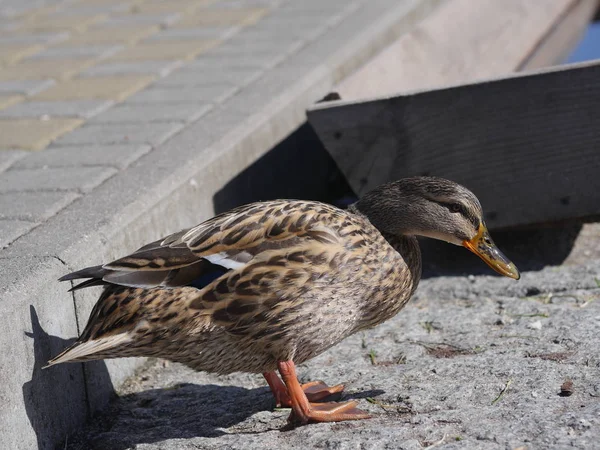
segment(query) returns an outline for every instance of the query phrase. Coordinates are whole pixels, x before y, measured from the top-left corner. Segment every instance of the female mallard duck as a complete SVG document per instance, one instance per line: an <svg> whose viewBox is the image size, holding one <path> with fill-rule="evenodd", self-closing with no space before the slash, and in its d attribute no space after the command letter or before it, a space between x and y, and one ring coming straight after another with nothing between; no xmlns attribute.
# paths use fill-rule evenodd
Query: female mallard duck
<svg viewBox="0 0 600 450"><path fill-rule="evenodd" d="M345 210L314 201L276 200L245 205L145 246L128 256L104 265L84 269L65 276L61 280L91 278L72 289L102 284L106 285L79 340L48 364L132 356L159 357L182 363L194 369L225 374L238 371L263 373L279 405L292 407L290 420L301 423L312 421L336 421L367 418L354 401L342 403L318 403L324 398L343 389L342 385L330 387L321 382L299 384L294 365L313 358L352 334L379 324L397 314L415 291L421 275L421 260L416 235L431 237L467 247L502 275L518 279L519 271L495 246L486 229L479 201L469 190L449 180L427 177L414 177L382 185Z"/></svg>

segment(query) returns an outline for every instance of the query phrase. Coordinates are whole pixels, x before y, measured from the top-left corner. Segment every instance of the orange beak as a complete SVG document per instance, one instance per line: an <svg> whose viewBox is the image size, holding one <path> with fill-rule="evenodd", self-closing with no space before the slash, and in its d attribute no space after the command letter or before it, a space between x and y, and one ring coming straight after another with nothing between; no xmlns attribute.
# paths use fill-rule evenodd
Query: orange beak
<svg viewBox="0 0 600 450"><path fill-rule="evenodd" d="M512 278L516 280L520 279L520 274L517 268L496 246L491 238L487 229L482 222L479 227L477 235L473 239L463 241L463 246L477 255L493 269L497 272L505 276Z"/></svg>

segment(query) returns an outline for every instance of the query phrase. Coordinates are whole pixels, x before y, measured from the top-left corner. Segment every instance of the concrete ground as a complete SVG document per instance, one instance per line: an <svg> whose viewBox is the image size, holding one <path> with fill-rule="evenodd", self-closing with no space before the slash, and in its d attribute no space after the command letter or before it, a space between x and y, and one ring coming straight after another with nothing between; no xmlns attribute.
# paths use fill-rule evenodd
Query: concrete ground
<svg viewBox="0 0 600 450"><path fill-rule="evenodd" d="M497 242L525 270L519 282L490 274L483 264L463 249L425 244L426 274L414 298L398 316L373 330L357 334L299 368L301 380L323 380L331 385L343 381L347 387L341 399L355 399L374 416L370 420L328 424L312 424L291 429L285 426L289 410L275 410L273 399L261 376L246 374L219 376L201 373L164 361L151 361L121 387L110 408L64 444L67 449L253 449L276 448L373 449L541 449L596 449L600 440L600 224L586 224L573 236L572 225L540 231L497 233ZM569 250L561 265L532 269L544 254L562 251L556 240L570 240ZM444 260L455 262L439 273ZM465 275L482 269L479 275Z"/></svg>

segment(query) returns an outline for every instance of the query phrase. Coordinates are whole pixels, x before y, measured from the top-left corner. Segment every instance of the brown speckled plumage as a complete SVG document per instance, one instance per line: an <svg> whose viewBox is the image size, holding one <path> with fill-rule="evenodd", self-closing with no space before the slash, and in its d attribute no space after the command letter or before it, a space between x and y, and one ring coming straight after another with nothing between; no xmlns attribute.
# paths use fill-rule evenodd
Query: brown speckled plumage
<svg viewBox="0 0 600 450"><path fill-rule="evenodd" d="M101 284L105 287L78 342L50 361L50 365L65 362L131 356L155 356L183 363L197 370L224 373L239 371L265 373L279 369L289 390L289 374L281 362L301 363L316 356L357 331L375 326L397 314L411 297L420 279L421 267L420 251L415 236L419 234L465 244L481 237L484 229L481 208L475 196L463 187L446 180L419 177L388 184L373 191L346 211L315 201L277 200L245 205L143 247L132 254L103 266L92 267L67 275L61 279L90 278L74 289ZM365 416L353 411L333 414L341 421L354 414L357 418ZM216 276L201 286L194 281L216 271ZM297 406L293 409L306 420L324 420L300 413ZM498 265L505 263L498 251ZM496 254L489 251L486 258L493 259ZM272 387L274 394L282 394Z"/></svg>

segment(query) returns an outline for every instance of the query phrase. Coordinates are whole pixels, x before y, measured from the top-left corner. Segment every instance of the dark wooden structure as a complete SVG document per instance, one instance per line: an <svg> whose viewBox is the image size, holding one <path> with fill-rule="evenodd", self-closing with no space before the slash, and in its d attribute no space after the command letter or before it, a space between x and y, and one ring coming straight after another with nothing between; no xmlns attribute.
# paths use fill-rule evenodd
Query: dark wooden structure
<svg viewBox="0 0 600 450"><path fill-rule="evenodd" d="M309 121L358 195L384 182L412 175L434 175L448 178L463 184L474 191L486 208L486 219L490 228L500 228L578 218L600 214L600 60L589 63L559 67L471 84L366 101L353 102L335 101L315 105L308 113Z"/></svg>

